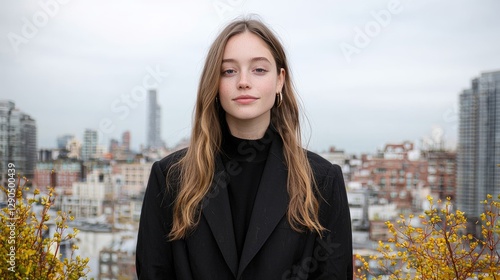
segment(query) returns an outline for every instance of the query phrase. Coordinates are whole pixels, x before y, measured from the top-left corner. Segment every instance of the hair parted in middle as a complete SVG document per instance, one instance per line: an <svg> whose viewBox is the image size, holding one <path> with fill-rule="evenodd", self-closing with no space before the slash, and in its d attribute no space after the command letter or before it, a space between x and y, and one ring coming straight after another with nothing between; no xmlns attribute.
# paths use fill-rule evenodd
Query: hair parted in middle
<svg viewBox="0 0 500 280"><path fill-rule="evenodd" d="M282 139L285 162L288 170L288 185L289 203L287 217L290 224L294 230L301 232L305 229L318 232L321 236L324 227L320 224L318 216L319 206L318 198L314 195L316 186L306 152L302 147L299 117L299 108L286 57L282 44L269 28L259 20L253 19L239 19L232 22L225 27L212 44L208 52L198 87L190 143L186 153L178 163L169 170L166 181L173 179L180 184L174 205L172 230L169 235L170 240L176 240L186 237L191 230L195 228L200 218L202 201L209 191L214 175L216 158L220 150L222 139L222 125L225 120L218 111L222 109L216 101L221 75L221 68L225 47L229 39L238 34L250 32L256 35L265 42L275 60L278 72L285 69L285 80L282 90L282 101L280 106L274 106L271 111L271 123ZM175 175L176 178L168 178Z"/></svg>

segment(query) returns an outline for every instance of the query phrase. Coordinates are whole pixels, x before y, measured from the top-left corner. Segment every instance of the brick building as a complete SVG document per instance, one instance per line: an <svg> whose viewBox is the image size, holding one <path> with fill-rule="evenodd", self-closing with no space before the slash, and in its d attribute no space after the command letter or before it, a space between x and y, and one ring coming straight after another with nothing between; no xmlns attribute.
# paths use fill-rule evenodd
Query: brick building
<svg viewBox="0 0 500 280"><path fill-rule="evenodd" d="M400 144L386 144L385 149L375 156L362 155L361 166L353 175L352 180L360 183L362 187L370 189L374 191L380 203L395 203L399 209L414 209L420 207L419 191L428 186L428 162L419 158L419 153L414 150L413 143L409 142L405 142Z"/></svg>
<svg viewBox="0 0 500 280"><path fill-rule="evenodd" d="M72 194L72 183L82 181L83 175L82 171L83 169L81 161L71 160L54 160L52 161L38 162L36 166L33 184L42 191L46 191L47 187L52 185L56 187L57 192L61 194L68 195Z"/></svg>
<svg viewBox="0 0 500 280"><path fill-rule="evenodd" d="M456 198L456 174L457 170L456 166L456 152L441 150L431 150L422 152L423 157L428 161L428 182L431 194L436 197L443 200L449 196L453 202Z"/></svg>

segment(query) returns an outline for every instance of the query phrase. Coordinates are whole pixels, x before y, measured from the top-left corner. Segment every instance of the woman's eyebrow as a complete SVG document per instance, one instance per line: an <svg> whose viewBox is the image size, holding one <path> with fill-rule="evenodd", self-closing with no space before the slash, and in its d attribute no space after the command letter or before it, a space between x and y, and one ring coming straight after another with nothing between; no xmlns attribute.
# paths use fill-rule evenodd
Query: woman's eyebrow
<svg viewBox="0 0 500 280"><path fill-rule="evenodd" d="M268 59L265 57L256 57L251 59L252 62L259 61L266 61L270 63L269 59Z"/></svg>
<svg viewBox="0 0 500 280"><path fill-rule="evenodd" d="M270 63L269 59L265 57L255 57L250 60L251 62L260 61L268 61L266 62ZM223 59L222 62L223 63L236 63L237 61L236 59L228 58L227 59Z"/></svg>

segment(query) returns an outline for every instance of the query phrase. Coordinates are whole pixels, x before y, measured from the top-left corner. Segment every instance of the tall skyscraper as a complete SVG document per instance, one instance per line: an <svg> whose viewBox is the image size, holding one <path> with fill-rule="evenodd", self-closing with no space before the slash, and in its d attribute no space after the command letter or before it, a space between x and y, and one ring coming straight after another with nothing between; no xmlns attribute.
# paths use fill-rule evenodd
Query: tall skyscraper
<svg viewBox="0 0 500 280"><path fill-rule="evenodd" d="M5 183L8 164L13 163L16 167L16 173L20 173L30 179L34 177L34 172L37 159L37 134L36 121L28 115L16 108L14 102L6 100L1 100L0 105L0 183Z"/></svg>
<svg viewBox="0 0 500 280"><path fill-rule="evenodd" d="M85 161L94 158L96 155L97 151L98 135L96 130L86 129L84 133L84 138L82 148L82 152L81 159Z"/></svg>
<svg viewBox="0 0 500 280"><path fill-rule="evenodd" d="M12 162L12 157L10 143L10 130L11 132L10 124L10 120L13 109L14 111L15 105L12 101L2 100L0 103L0 161L0 184L5 186L7 171L9 162Z"/></svg>
<svg viewBox="0 0 500 280"><path fill-rule="evenodd" d="M157 94L156 90L149 90L148 94L148 98L149 102L148 103L147 136L147 148L154 149L160 148L164 147L164 143L161 139L161 108L157 102Z"/></svg>
<svg viewBox="0 0 500 280"><path fill-rule="evenodd" d="M457 200L458 208L466 212L467 216L477 218L484 210L483 205L478 202L485 199L487 194L500 195L500 168L496 166L500 163L500 71L483 73L479 78L473 79L471 88L463 91L460 95L459 101L460 105L459 130L457 157Z"/></svg>
<svg viewBox="0 0 500 280"><path fill-rule="evenodd" d="M21 114L20 123L21 145L21 151L20 156L26 159L24 170L24 173L27 178L33 179L38 155L37 154L37 132L36 121L28 115L24 114Z"/></svg>

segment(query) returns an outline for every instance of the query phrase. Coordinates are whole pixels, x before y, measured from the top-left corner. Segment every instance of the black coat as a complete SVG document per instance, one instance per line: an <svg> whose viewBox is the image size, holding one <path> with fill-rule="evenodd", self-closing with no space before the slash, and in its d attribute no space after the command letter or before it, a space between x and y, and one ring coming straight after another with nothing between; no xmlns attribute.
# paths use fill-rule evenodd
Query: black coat
<svg viewBox="0 0 500 280"><path fill-rule="evenodd" d="M217 280L242 279L268 280L294 279L352 279L352 236L349 210L345 187L340 167L332 164L316 154L308 151L308 158L314 173L315 179L321 193L319 218L321 223L328 230L321 239L316 233L308 232L299 233L293 230L287 220L287 210L289 198L287 190L287 171L284 164L283 145L280 140L272 142L256 198L239 264L227 188L227 175L220 156L216 159L216 169L211 190L203 202L201 219L195 230L185 239L169 242L167 236L171 228L174 196L171 191L166 192L166 173L170 166L179 160L185 151L176 152L155 163L152 168L143 203L139 229L136 256L136 268L139 279Z"/></svg>

